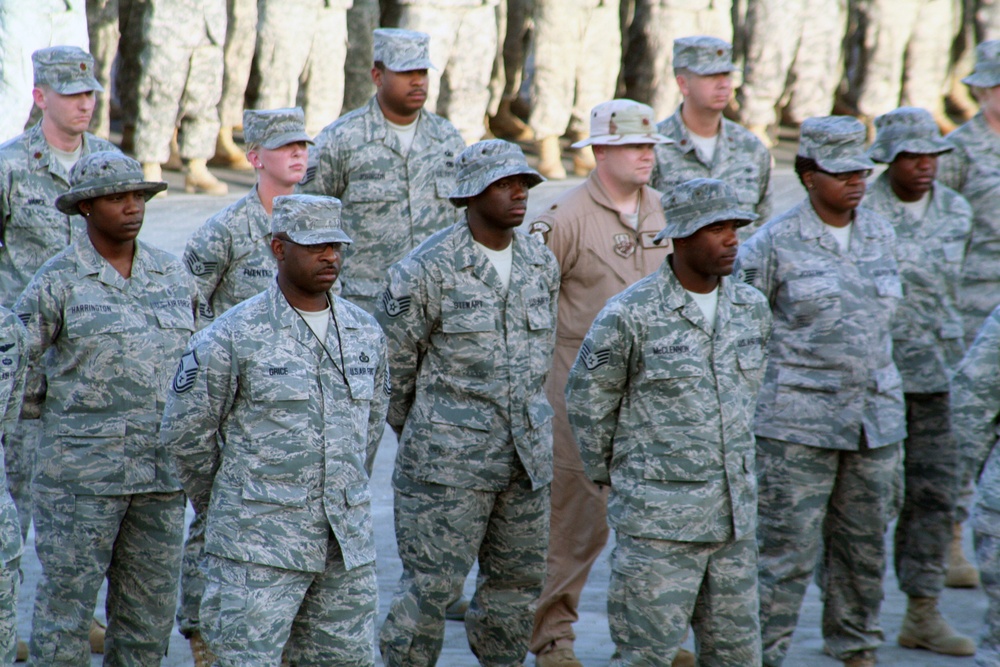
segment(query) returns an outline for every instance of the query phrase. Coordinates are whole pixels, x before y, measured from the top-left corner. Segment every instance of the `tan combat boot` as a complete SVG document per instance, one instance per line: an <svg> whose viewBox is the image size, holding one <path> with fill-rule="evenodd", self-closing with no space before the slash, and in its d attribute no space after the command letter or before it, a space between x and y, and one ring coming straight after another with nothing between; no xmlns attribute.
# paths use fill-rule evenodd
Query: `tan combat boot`
<svg viewBox="0 0 1000 667"><path fill-rule="evenodd" d="M540 174L548 179L557 180L562 180L566 178L566 172L561 161L561 149L558 136L550 136L542 139L537 142L537 147L539 155L539 161L537 169Z"/></svg>
<svg viewBox="0 0 1000 667"><path fill-rule="evenodd" d="M185 178L185 192L193 194L201 192L207 194L215 196L227 195L228 191L228 186L224 183L218 180L207 168L207 163L205 159L191 159L188 163L188 172Z"/></svg>
<svg viewBox="0 0 1000 667"><path fill-rule="evenodd" d="M238 148L233 139L233 128L224 126L220 128L217 138L215 154L208 164L214 166L225 167L238 170L251 170L253 167L247 159L245 153Z"/></svg>
<svg viewBox="0 0 1000 667"><path fill-rule="evenodd" d="M162 181L162 169L160 164L156 162L147 162L142 164L143 175L144 181L157 182ZM155 198L163 198L167 196L167 190L163 190L152 197Z"/></svg>
<svg viewBox="0 0 1000 667"><path fill-rule="evenodd" d="M843 661L844 667L874 667L877 663L874 650L863 650L852 654L852 655Z"/></svg>
<svg viewBox="0 0 1000 667"><path fill-rule="evenodd" d="M970 656L975 654L975 643L971 638L958 634L942 616L939 611L937 598L929 597L909 597L907 609L898 638L899 645L908 648L920 648L944 655L961 656Z"/></svg>
<svg viewBox="0 0 1000 667"><path fill-rule="evenodd" d="M675 656L672 663L672 667L696 667L696 660L694 654L682 647Z"/></svg>
<svg viewBox="0 0 1000 667"><path fill-rule="evenodd" d="M583 667L582 663L576 657L574 652L572 646L560 646L537 655L535 661L536 667Z"/></svg>
<svg viewBox="0 0 1000 667"><path fill-rule="evenodd" d="M188 639L195 667L211 667L216 660L216 656L212 652L198 631L196 630L191 632Z"/></svg>
<svg viewBox="0 0 1000 667"><path fill-rule="evenodd" d="M512 141L531 141L534 137L534 133L531 128L512 112L510 106L510 99L501 101L496 115L489 119L489 127L495 136Z"/></svg>
<svg viewBox="0 0 1000 667"><path fill-rule="evenodd" d="M23 662L27 662L29 655L29 648L27 643L22 640L18 639L16 646L16 653L15 662L21 663Z"/></svg>
<svg viewBox="0 0 1000 667"><path fill-rule="evenodd" d="M93 617L89 632L90 653L95 654L104 654L105 650L105 643L106 625L101 622L97 619Z"/></svg>
<svg viewBox="0 0 1000 667"><path fill-rule="evenodd" d="M948 551L945 585L951 588L978 588L980 583L978 571L974 565L968 561L963 551L962 542L962 523L955 523L953 527L953 537Z"/></svg>

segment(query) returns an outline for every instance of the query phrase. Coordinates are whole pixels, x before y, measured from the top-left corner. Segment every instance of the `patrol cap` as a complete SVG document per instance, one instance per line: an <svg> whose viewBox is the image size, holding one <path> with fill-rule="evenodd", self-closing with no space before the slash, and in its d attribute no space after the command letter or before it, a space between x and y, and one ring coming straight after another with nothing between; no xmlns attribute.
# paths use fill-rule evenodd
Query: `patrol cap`
<svg viewBox="0 0 1000 667"><path fill-rule="evenodd" d="M429 57L429 47L430 37L427 33L395 28L379 28L374 30L373 61L382 62L387 69L396 72L401 72L426 69L435 69Z"/></svg>
<svg viewBox="0 0 1000 667"><path fill-rule="evenodd" d="M78 206L80 202L107 195L137 191L143 192L147 201L155 194L167 189L167 183L160 181L145 181L140 162L117 151L101 151L88 154L77 161L71 170L69 176L71 188L55 199L55 207L64 214L80 214Z"/></svg>
<svg viewBox="0 0 1000 667"><path fill-rule="evenodd" d="M103 88L94 76L94 59L90 54L75 46L56 46L34 51L32 57L35 86L47 85L61 95L72 95L89 91L103 92Z"/></svg>
<svg viewBox="0 0 1000 667"><path fill-rule="evenodd" d="M696 178L680 184L668 195L663 195L661 201L667 222L665 226L653 240L657 244L666 238L687 238L703 227L719 222L732 220L736 221L738 227L745 226L757 219L758 215L742 208L735 191L729 184L721 180L706 178Z"/></svg>
<svg viewBox="0 0 1000 667"><path fill-rule="evenodd" d="M590 145L614 145L659 144L674 143L670 138L656 132L654 110L647 105L628 99L616 99L596 105L591 112L590 123L590 136L571 145L574 149Z"/></svg>
<svg viewBox="0 0 1000 667"><path fill-rule="evenodd" d="M976 60L973 72L961 80L966 84L983 88L988 88L1000 85L1000 40L989 40L976 45Z"/></svg>
<svg viewBox="0 0 1000 667"><path fill-rule="evenodd" d="M353 240L342 230L341 213L342 205L340 200L334 197L299 194L274 197L271 222L271 234L285 233L293 242L302 245L311 245L327 243L339 243L350 244Z"/></svg>
<svg viewBox="0 0 1000 667"><path fill-rule="evenodd" d="M935 155L953 150L953 146L941 137L939 129L931 114L925 109L913 107L901 107L875 118L874 124L877 132L874 142L867 153L874 162L891 163L901 153L909 153L923 155Z"/></svg>
<svg viewBox="0 0 1000 667"><path fill-rule="evenodd" d="M466 199L481 194L493 183L508 176L523 175L528 177L530 188L545 180L540 174L529 166L520 147L505 140L493 139L478 142L464 149L457 158L458 173L456 189L448 196L454 206L461 207L466 205Z"/></svg>
<svg viewBox="0 0 1000 667"><path fill-rule="evenodd" d="M268 150L276 149L291 143L299 142L314 143L305 130L303 109L299 107L268 110L244 110L243 117L244 138L247 144L257 144Z"/></svg>
<svg viewBox="0 0 1000 667"><path fill-rule="evenodd" d="M809 117L801 125L798 155L804 157L813 159L822 170L832 173L840 173L870 169L875 166L865 153L866 127L858 120L848 116Z"/></svg>
<svg viewBox="0 0 1000 667"><path fill-rule="evenodd" d="M732 45L724 40L709 36L690 36L673 40L673 68L678 69L683 68L699 75L711 75L731 72L737 69L732 62Z"/></svg>

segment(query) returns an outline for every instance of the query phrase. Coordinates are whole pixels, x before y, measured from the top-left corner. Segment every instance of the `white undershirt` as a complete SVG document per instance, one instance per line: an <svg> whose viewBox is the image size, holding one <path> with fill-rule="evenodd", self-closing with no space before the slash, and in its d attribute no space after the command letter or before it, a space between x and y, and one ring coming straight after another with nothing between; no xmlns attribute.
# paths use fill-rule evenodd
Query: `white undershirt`
<svg viewBox="0 0 1000 667"><path fill-rule="evenodd" d="M707 321L710 329L714 331L716 322L716 315L718 303L719 290L718 286L707 294L698 293L686 290L688 294L695 302L699 307Z"/></svg>
<svg viewBox="0 0 1000 667"><path fill-rule="evenodd" d="M491 263L501 279L505 294L509 286L512 268L513 248L513 243L508 244L506 248L502 250L494 250L474 241L475 245L484 253Z"/></svg>
<svg viewBox="0 0 1000 667"><path fill-rule="evenodd" d="M917 220L923 220L930 203L931 195L930 191L927 191L918 201L908 202L901 202L904 209Z"/></svg>
<svg viewBox="0 0 1000 667"><path fill-rule="evenodd" d="M850 239L853 226L853 221L844 227L838 227L826 224L827 229L833 236L837 242L841 252L847 253L850 243Z"/></svg>
<svg viewBox="0 0 1000 667"><path fill-rule="evenodd" d="M306 311L296 308L295 310L299 313L315 335L320 341L325 343L328 327L330 320L330 308L328 307L321 311Z"/></svg>
<svg viewBox="0 0 1000 667"><path fill-rule="evenodd" d="M402 146L403 154L408 154L413 142L419 118L419 116L408 125L400 125L386 119L388 126L394 131Z"/></svg>
<svg viewBox="0 0 1000 667"><path fill-rule="evenodd" d="M689 135L692 142L702 161L707 163L713 160L719 136L717 133L711 137L703 137L694 133L689 131Z"/></svg>
<svg viewBox="0 0 1000 667"><path fill-rule="evenodd" d="M630 226L634 229L638 229L637 228L639 217L638 211L635 213L625 213L621 214L622 219Z"/></svg>
<svg viewBox="0 0 1000 667"><path fill-rule="evenodd" d="M58 162L60 163L67 173L71 170L80 157L82 152L82 143L73 151L69 152L61 150L49 144L49 149Z"/></svg>

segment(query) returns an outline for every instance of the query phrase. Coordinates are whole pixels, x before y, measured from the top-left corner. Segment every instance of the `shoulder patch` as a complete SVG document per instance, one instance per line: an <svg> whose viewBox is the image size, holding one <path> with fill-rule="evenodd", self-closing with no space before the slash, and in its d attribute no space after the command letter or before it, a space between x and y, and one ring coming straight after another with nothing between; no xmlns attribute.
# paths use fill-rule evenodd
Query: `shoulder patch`
<svg viewBox="0 0 1000 667"><path fill-rule="evenodd" d="M595 351L597 352L592 351L588 343L584 343L580 350L579 357L589 371L593 371L609 362L611 353L610 347Z"/></svg>
<svg viewBox="0 0 1000 667"><path fill-rule="evenodd" d="M194 385L199 368L199 362L195 351L191 350L183 355L172 383L172 389L177 394L181 394L190 390Z"/></svg>
<svg viewBox="0 0 1000 667"><path fill-rule="evenodd" d="M218 262L203 262L194 251L186 251L184 255L183 259L191 274L197 276L204 276L214 271L217 266Z"/></svg>
<svg viewBox="0 0 1000 667"><path fill-rule="evenodd" d="M544 221L540 220L537 220L530 224L528 235L545 244L547 240L547 236L552 230L551 225Z"/></svg>
<svg viewBox="0 0 1000 667"><path fill-rule="evenodd" d="M13 348L15 344L16 343L10 343L8 344L0 345L0 352L6 352Z"/></svg>
<svg viewBox="0 0 1000 667"><path fill-rule="evenodd" d="M301 180L300 179L299 185L304 185L310 183L315 177L317 170L317 168L315 164L307 166L305 174Z"/></svg>
<svg viewBox="0 0 1000 667"><path fill-rule="evenodd" d="M390 318L395 318L400 316L409 311L411 302L411 297L407 296L395 297L387 287L381 298L382 307Z"/></svg>
<svg viewBox="0 0 1000 667"><path fill-rule="evenodd" d="M752 286L756 281L758 274L758 268L742 268L738 277L740 281Z"/></svg>

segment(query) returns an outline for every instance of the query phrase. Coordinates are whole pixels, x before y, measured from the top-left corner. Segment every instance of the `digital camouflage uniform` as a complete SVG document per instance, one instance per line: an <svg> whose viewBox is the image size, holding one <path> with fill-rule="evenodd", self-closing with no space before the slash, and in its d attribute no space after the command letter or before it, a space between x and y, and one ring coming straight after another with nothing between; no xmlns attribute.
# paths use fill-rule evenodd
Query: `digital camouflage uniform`
<svg viewBox="0 0 1000 667"><path fill-rule="evenodd" d="M824 592L823 633L827 651L842 661L876 648L882 640L879 618L886 553L884 539L898 484L901 440L906 436L902 380L891 356L890 322L902 294L897 263L894 257L895 235L889 221L865 208L855 208L849 251L844 253L807 200L763 225L740 249L736 270L741 279L760 290L770 300L775 328L769 347L770 358L755 416L758 456L761 626L766 667L783 664L809 580L820 556ZM833 117L808 119L802 126L799 154L816 160L820 168L835 172L868 169L874 164L864 156L865 127L853 118Z"/></svg>
<svg viewBox="0 0 1000 667"><path fill-rule="evenodd" d="M265 291L231 309L195 337L178 365L163 417L162 441L175 455L179 475L197 512L206 514L206 588L201 608L201 632L221 667L278 665L284 648L292 665L372 666L377 591L369 474L383 430L389 397L386 340L371 316L330 293L332 321L322 344L273 281ZM339 227L339 201L296 195L276 198L271 233L284 232L299 243L349 242Z"/></svg>
<svg viewBox="0 0 1000 667"><path fill-rule="evenodd" d="M996 667L1000 662L1000 445L1000 351L1000 306L987 319L956 371L951 383L951 416L954 435L959 444L963 457L978 479L978 497L971 516L981 580L989 602L978 644L975 664L979 667Z"/></svg>
<svg viewBox="0 0 1000 667"><path fill-rule="evenodd" d="M255 52L258 18L258 0L226 0L226 35L223 47L223 59L224 67L222 85L218 108L219 119L221 126L230 128L239 124L242 118L245 96Z"/></svg>
<svg viewBox="0 0 1000 667"><path fill-rule="evenodd" d="M757 502L752 424L756 395L763 375L771 318L766 302L758 292L730 278L721 277L714 330L674 274L669 258L656 271L607 301L588 332L566 382L567 411L588 477L598 484L611 486L607 516L617 535L608 594L608 617L615 649L611 666L669 665L692 624L701 666L760 665L755 531ZM742 210L734 191L719 180L696 179L663 199L667 225L658 238L684 238L715 222L732 219L746 225L755 215Z"/></svg>
<svg viewBox="0 0 1000 667"><path fill-rule="evenodd" d="M83 229L82 218L61 213L53 205L55 198L69 189L69 175L52 153L39 123L0 147L0 244L0 305L11 308L21 292L44 262L78 238ZM15 502L22 525L22 537L26 538L32 515L30 485L38 436L37 421L24 420L8 432L5 449L7 482ZM93 76L93 58L76 47L54 47L35 53L36 81L68 94L85 90L99 90L100 86ZM113 145L86 132L82 138L81 159L90 153L118 149Z"/></svg>
<svg viewBox="0 0 1000 667"><path fill-rule="evenodd" d="M0 664L9 665L14 662L16 650L17 614L17 601L20 585L19 565L23 546L17 508L7 486L3 463L0 459ZM19 417L27 365L27 333L18 318L8 309L0 305L0 444L6 446L8 434L13 433Z"/></svg>
<svg viewBox="0 0 1000 667"><path fill-rule="evenodd" d="M13 308L28 328L29 373L25 395L25 414L41 414L42 431L34 488L35 546L43 570L35 600L30 651L34 665L81 665L89 660L88 632L98 591L107 576L108 582L105 660L110 664L157 665L167 649L177 591L185 502L170 456L159 444L158 430L172 367L195 328L199 297L196 286L178 261L165 252L136 241L130 279L125 279L97 251L86 233L44 264ZM76 202L116 192L162 190L167 184L143 182L140 164L117 153L101 152L80 160L71 172L73 188L56 201L62 212L76 211Z"/></svg>
<svg viewBox="0 0 1000 667"><path fill-rule="evenodd" d="M959 453L950 431L948 400L949 379L964 350L961 314L957 306L957 291L963 261L971 233L972 211L965 199L940 182L933 185L927 210L920 220L907 210L892 189L887 172L881 174L870 187L863 204L892 223L896 236L896 254L904 296L891 324L894 361L902 377L907 419L907 437L904 443L905 496L895 531L894 559L900 589L910 597L938 597L944 586L946 553L951 540L959 476ZM878 135L869 155L877 162L891 163L901 152L938 155L951 149L941 138L933 118L926 110L903 107L874 120Z"/></svg>
<svg viewBox="0 0 1000 667"><path fill-rule="evenodd" d="M142 163L165 163L169 156L171 138L175 128L180 126L179 149L182 159L207 159L213 156L220 125L217 106L222 92L223 72L223 49L226 33L226 0L149 0L143 21L141 67L137 125L135 135L135 156Z"/></svg>
<svg viewBox="0 0 1000 667"><path fill-rule="evenodd" d="M111 78L113 66L118 50L120 34L119 23L119 0L86 0L86 7L90 52L94 59L94 74L103 89L110 92L105 95L98 94L89 130L101 138L108 139L110 134Z"/></svg>
<svg viewBox="0 0 1000 667"><path fill-rule="evenodd" d="M477 557L480 564L476 590L465 618L469 645L483 666L515 667L526 657L534 613L533 602L541 592L545 571L552 461L552 409L545 397L544 384L552 359L559 283L559 266L547 248L525 234L513 233L511 279L506 290L486 254L476 248L468 223L463 221L436 233L389 270L389 281L376 315L390 342L393 391L388 420L400 440L393 477L396 539L404 570L378 640L387 667L434 666L444 639L445 608L457 596ZM459 184L452 196L458 206L504 176L523 174L535 183L543 179L528 167L519 148L496 139L471 146L461 154Z"/></svg>
<svg viewBox="0 0 1000 667"><path fill-rule="evenodd" d="M722 117L714 156L706 156L699 153L691 139L690 132L684 123L679 106L674 113L657 125L657 131L671 139L674 143L656 146L656 165L649 184L662 193L669 196L677 185L695 178L711 178L721 180L733 187L742 206L758 215L757 227L771 216L770 176L773 160L768 150L757 137L736 123ZM674 67L683 67L698 75L709 75L733 70L731 45L719 39L708 37L689 37L675 41ZM741 238L745 239L755 229L753 224L741 229Z"/></svg>
<svg viewBox="0 0 1000 667"><path fill-rule="evenodd" d="M435 231L451 225L459 216L446 198L455 188L455 161L465 145L454 127L446 120L425 110L420 111L415 135L409 152L404 155L397 135L387 124L377 99L373 97L365 106L345 115L323 130L315 139L316 145L310 148L309 168L301 186L302 192L339 197L344 202L343 227L355 242L345 252L341 294L367 311L374 312L385 285L387 269ZM395 72L428 67L426 36L408 31L399 39L379 35L398 35L401 31L377 30L376 35L375 59L388 59L387 67Z"/></svg>

